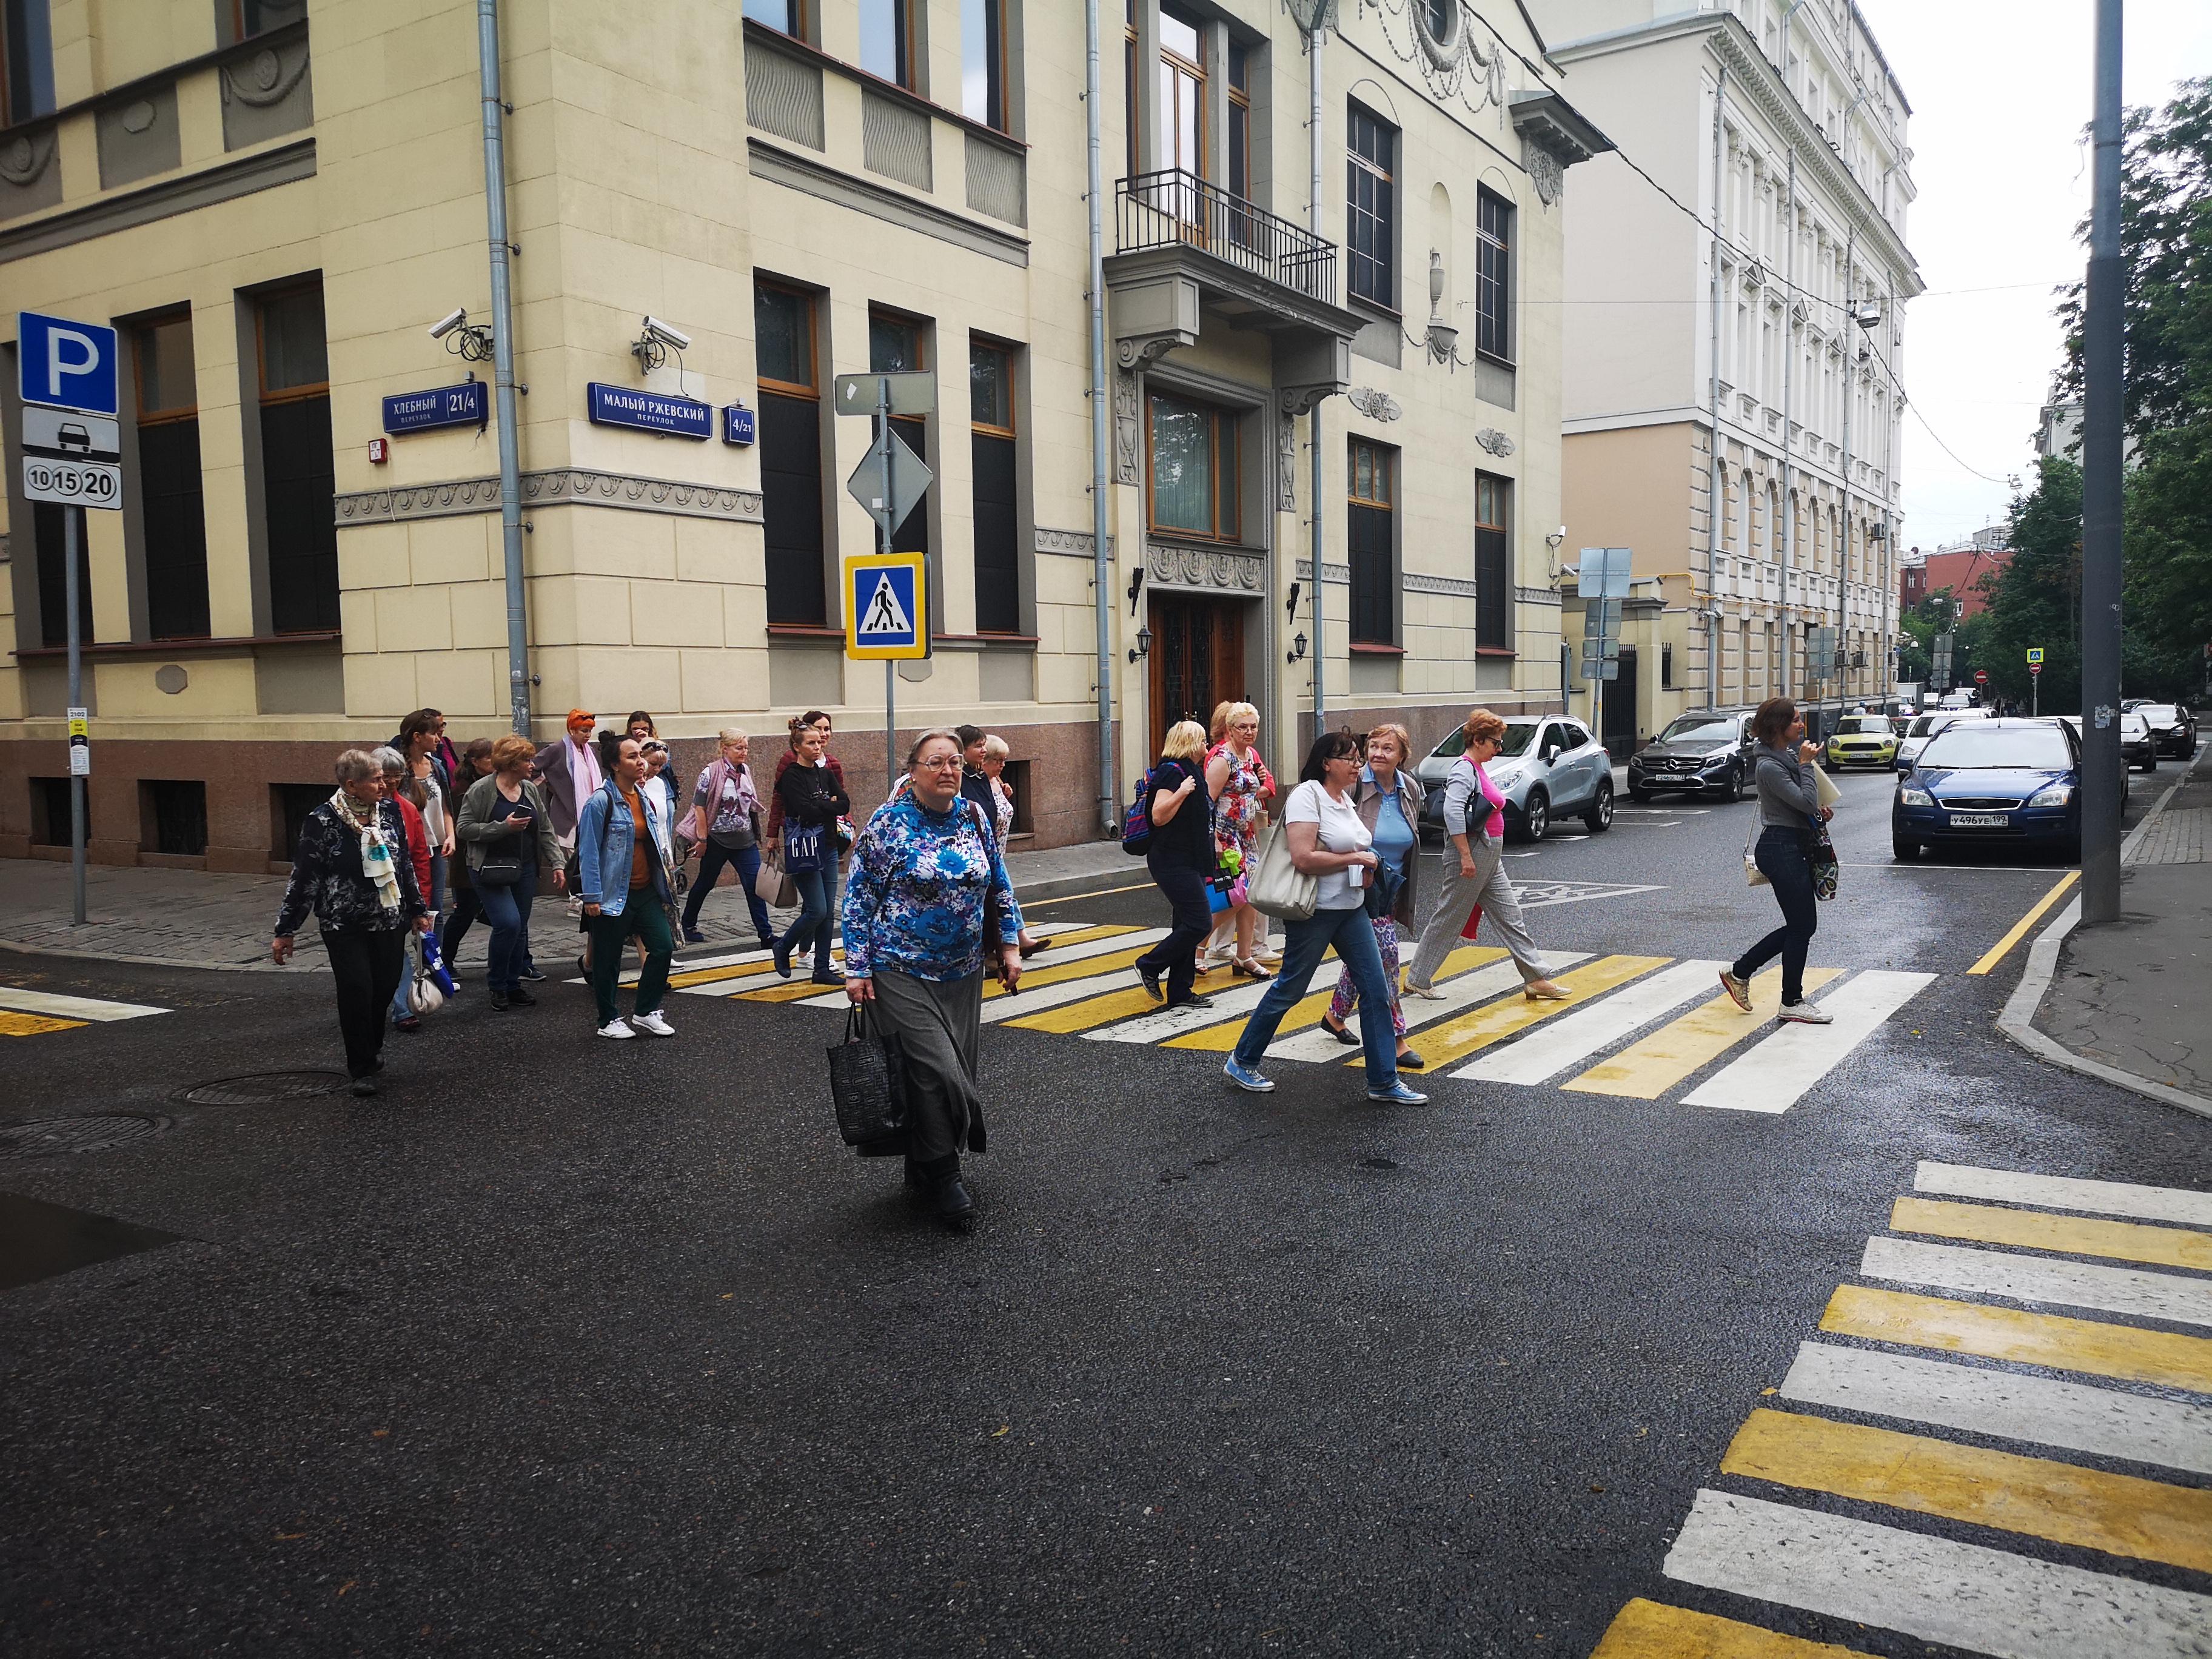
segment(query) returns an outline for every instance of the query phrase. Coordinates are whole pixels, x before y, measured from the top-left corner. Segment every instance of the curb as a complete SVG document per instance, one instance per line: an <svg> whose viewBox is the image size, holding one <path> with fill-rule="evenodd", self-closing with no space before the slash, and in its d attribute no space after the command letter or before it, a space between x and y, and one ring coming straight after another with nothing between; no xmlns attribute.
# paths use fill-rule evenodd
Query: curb
<svg viewBox="0 0 2212 1659"><path fill-rule="evenodd" d="M1996 1020L2000 1031L2033 1054L2055 1066L2131 1091L2199 1116L2212 1118L2212 1100L2080 1055L2033 1027L2033 1019L2053 979L2062 945L2080 921L2082 903L2078 894L2039 934L2029 951L2025 972ZM2141 821L2122 848L2122 864L2197 768L2193 761Z"/></svg>

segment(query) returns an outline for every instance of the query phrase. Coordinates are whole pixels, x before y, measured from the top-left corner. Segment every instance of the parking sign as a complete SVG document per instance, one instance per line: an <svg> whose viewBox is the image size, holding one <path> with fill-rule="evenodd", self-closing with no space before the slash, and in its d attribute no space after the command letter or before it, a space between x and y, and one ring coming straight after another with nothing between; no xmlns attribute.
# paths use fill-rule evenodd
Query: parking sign
<svg viewBox="0 0 2212 1659"><path fill-rule="evenodd" d="M29 312L18 312L17 334L20 396L23 403L113 417L118 414L118 332L112 327Z"/></svg>

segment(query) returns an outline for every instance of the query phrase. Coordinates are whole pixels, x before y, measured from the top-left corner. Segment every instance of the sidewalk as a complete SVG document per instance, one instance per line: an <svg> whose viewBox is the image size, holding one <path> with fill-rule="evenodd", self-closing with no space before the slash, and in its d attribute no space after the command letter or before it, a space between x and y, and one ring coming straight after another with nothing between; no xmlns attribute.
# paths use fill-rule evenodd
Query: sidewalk
<svg viewBox="0 0 2212 1659"><path fill-rule="evenodd" d="M2124 852L2121 921L2093 927L2080 926L2078 900L2056 920L2035 945L2022 982L2000 1023L2012 1036L2048 1059L2076 1069L2212 1116L2212 1040L2208 1040L2206 1011L2212 1008L2212 744L2205 744L2179 781L2130 836Z"/></svg>
<svg viewBox="0 0 2212 1659"><path fill-rule="evenodd" d="M0 860L0 979L7 974L6 950L46 952L163 966L292 972L326 969L320 942L312 921L300 930L293 966L280 969L269 959L270 934L286 884L279 876L212 875L195 872L89 865L87 876L87 925L72 925L70 866L45 860ZM1145 866L1126 856L1115 841L1010 854L1006 862L1018 892L1050 884L1115 876ZM533 909L531 931L533 955L548 973L559 971L579 951L576 924L561 896L541 891ZM708 944L678 949L699 951L755 943L747 908L734 885L724 885L706 900L699 923ZM460 946L459 967L483 966L489 941L489 927L478 922ZM797 917L795 910L772 913L780 932Z"/></svg>

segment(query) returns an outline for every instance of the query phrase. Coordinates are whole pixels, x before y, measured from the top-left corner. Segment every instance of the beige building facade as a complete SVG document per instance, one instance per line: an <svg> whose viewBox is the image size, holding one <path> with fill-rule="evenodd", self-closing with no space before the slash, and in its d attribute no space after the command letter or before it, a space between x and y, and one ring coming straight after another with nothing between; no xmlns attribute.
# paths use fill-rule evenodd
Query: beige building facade
<svg viewBox="0 0 2212 1659"><path fill-rule="evenodd" d="M1604 726L1617 755L1688 710L1751 708L1770 695L1838 701L1883 697L1893 684L1905 302L1923 289L1905 236L1911 185L1905 99L1858 9L1846 0L1703 0L1692 9L1652 0L1534 0L1575 99L1651 177L1617 167L1589 169L1569 201L1564 487L1570 561L1582 546L1631 547L1636 580L1624 619L1620 678L1604 687ZM1822 626L1836 629L1837 670L1821 681L1811 676L1808 646ZM1583 631L1578 596L1565 617L1571 642ZM1590 683L1577 678L1573 708L1589 713Z"/></svg>
<svg viewBox="0 0 2212 1659"><path fill-rule="evenodd" d="M1320 50L1320 203L1312 214L1309 57L1277 0L1107 4L1102 130L1109 566L1096 580L1083 7L1027 0L674 0L640 15L576 0L508 0L500 33L532 730L550 741L573 706L611 721L647 708L691 768L730 725L780 739L792 714L825 708L860 803L883 790L884 670L844 660L841 558L874 550L875 526L843 486L874 441L873 418L836 408L836 375L923 368L938 378L934 410L893 425L936 477L894 545L927 554L934 653L897 672L899 730L972 720L1008 738L1023 836L1044 847L1101 833L1098 607L1107 607L1109 768L1121 796L1170 720L1237 697L1259 705L1270 763L1294 772L1322 668L1328 725L1404 720L1426 744L1481 699L1506 710L1558 703L1561 313L1565 169L1602 147L1520 9L1431 0L1351 9ZM456 0L40 0L5 45L18 65L0 138L0 310L44 310L122 330L126 512L89 514L80 615L94 744L90 843L95 860L251 871L281 863L340 745L387 738L407 711L437 707L458 739L507 730L511 690L495 422L391 434L384 400L491 378L471 343L491 322L476 6ZM0 696L0 855L57 856L69 841L60 516L22 500L12 354L0 414L9 473ZM708 436L673 436L593 420L593 386L703 406ZM724 441L726 410L751 412L756 441ZM1316 453L1322 568L1313 579ZM643 339L648 315L690 343Z"/></svg>

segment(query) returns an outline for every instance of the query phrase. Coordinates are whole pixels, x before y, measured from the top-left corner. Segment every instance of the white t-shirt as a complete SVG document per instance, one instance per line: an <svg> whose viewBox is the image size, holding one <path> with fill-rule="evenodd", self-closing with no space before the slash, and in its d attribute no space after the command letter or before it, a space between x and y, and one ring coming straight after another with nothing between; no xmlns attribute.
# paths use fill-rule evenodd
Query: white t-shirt
<svg viewBox="0 0 2212 1659"><path fill-rule="evenodd" d="M1290 794L1282 816L1285 825L1304 823L1317 824L1317 844L1322 850L1336 853L1351 853L1370 849L1372 836L1355 808L1349 790L1341 801L1333 799L1319 781L1309 781L1299 784ZM1318 876L1317 907L1325 910L1354 909L1363 906L1367 893L1364 886L1352 886L1346 872L1339 869Z"/></svg>

